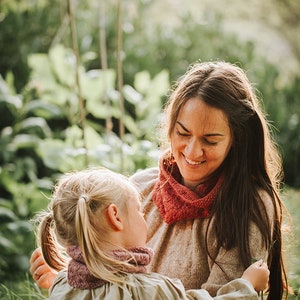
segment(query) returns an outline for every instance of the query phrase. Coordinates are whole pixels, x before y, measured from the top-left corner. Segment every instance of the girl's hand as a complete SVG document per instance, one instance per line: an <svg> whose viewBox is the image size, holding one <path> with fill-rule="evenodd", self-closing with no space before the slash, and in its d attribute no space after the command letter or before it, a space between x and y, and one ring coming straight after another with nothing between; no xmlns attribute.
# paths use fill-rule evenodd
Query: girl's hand
<svg viewBox="0 0 300 300"><path fill-rule="evenodd" d="M258 261L249 266L244 272L242 276L242 278L247 280L252 284L254 288L257 292L262 291L267 288L269 280L269 276L270 272L267 265L263 261L262 259Z"/></svg>
<svg viewBox="0 0 300 300"><path fill-rule="evenodd" d="M30 272L34 280L40 288L49 289L53 283L57 275L57 272L49 267L42 256L40 248L36 248L33 252L30 259Z"/></svg>

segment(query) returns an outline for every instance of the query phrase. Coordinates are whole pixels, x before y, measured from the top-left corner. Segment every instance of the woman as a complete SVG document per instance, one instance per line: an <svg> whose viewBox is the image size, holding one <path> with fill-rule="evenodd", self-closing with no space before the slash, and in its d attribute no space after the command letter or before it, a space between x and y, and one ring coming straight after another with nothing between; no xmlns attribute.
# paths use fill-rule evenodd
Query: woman
<svg viewBox="0 0 300 300"><path fill-rule="evenodd" d="M178 82L170 96L165 110L166 122L162 128L166 131L167 139L170 143L170 149L165 152L160 161L159 168L154 168L139 172L132 177L132 181L137 185L144 199L142 204L148 226L148 246L154 249L155 254L150 266L151 270L174 278L180 278L186 288L206 288L213 296L221 286L234 278L240 277L245 267L249 266L252 260L262 258L268 262L270 273L269 299L281 299L286 282L286 277L282 259L282 239L281 232L283 205L279 196L281 161L269 131L268 124L262 113L258 100L243 70L236 66L225 62L209 62L194 64ZM40 257L36 260L37 254L33 254L31 272L37 271L41 278L47 278L43 261Z"/></svg>
<svg viewBox="0 0 300 300"><path fill-rule="evenodd" d="M69 173L61 177L54 190L49 209L38 214L39 223L38 238L45 259L51 268L60 270L64 265L67 271L61 271L56 278L50 290L50 300L74 299L158 299L193 299L197 300L220 299L258 299L257 291L264 289L268 283L269 271L266 264L262 260L253 264L245 270L241 279L236 279L228 283L218 291L218 296L214 299L204 290L185 291L181 282L156 273L146 273L147 266L151 260L153 252L150 248L146 247L147 231L147 225L142 213L138 192L134 186L126 177L103 168L98 168ZM63 255L68 252L69 258Z"/></svg>

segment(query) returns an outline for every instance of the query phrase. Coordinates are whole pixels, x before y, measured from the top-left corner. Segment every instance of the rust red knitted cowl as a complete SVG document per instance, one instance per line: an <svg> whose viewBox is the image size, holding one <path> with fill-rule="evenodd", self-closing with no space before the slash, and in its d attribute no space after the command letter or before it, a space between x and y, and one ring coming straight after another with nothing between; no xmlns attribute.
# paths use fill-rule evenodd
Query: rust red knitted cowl
<svg viewBox="0 0 300 300"><path fill-rule="evenodd" d="M205 218L209 217L213 202L216 198L218 192L223 181L223 177L219 176L214 182L199 184L194 191L186 187L180 183L181 177L178 167L175 161L168 158L168 153L160 159L159 167L160 167L159 179L154 188L153 195L153 200L157 207L162 217L166 223L171 224L177 221L188 219L201 218Z"/></svg>

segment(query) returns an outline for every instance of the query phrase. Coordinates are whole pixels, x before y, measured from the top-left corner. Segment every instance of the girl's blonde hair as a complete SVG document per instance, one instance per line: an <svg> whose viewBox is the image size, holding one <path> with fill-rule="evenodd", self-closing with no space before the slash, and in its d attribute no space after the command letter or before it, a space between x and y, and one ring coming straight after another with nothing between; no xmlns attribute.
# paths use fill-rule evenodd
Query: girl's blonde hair
<svg viewBox="0 0 300 300"><path fill-rule="evenodd" d="M63 252L70 246L79 246L82 251L83 257L87 267L94 276L101 279L112 282L123 283L122 276L127 273L123 270L127 270L133 267L126 261L119 261L108 255L101 249L101 245L110 245L108 230L108 220L106 219L105 210L110 204L114 203L123 213L127 214L127 202L131 198L139 198L139 194L134 186L125 176L115 173L104 168L97 168L64 174L54 188L51 201L47 211L40 213L38 217L40 221L38 229L38 242L43 254L45 260L50 267L58 271L67 267L68 258Z"/></svg>

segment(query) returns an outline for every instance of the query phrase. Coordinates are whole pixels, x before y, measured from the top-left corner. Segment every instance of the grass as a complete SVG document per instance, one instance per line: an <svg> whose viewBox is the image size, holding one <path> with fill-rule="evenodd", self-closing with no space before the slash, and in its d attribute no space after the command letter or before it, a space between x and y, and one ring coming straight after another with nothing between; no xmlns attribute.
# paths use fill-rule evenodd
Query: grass
<svg viewBox="0 0 300 300"><path fill-rule="evenodd" d="M287 262L288 272L288 279L290 285L298 296L291 296L290 299L300 299L300 190L288 189L284 195L284 200L285 204L291 215L293 223L292 232L291 236L288 234L284 235L286 245L286 249L285 258Z"/></svg>
<svg viewBox="0 0 300 300"><path fill-rule="evenodd" d="M0 283L0 299L3 300L37 300L48 299L47 295L47 291L44 291L39 288L33 281L31 277L31 275L27 274L25 280L18 282L16 282Z"/></svg>

